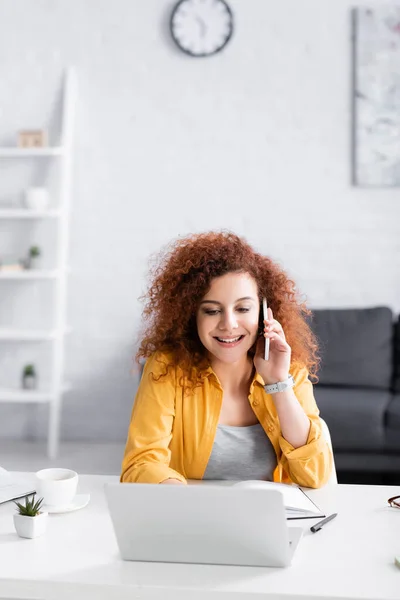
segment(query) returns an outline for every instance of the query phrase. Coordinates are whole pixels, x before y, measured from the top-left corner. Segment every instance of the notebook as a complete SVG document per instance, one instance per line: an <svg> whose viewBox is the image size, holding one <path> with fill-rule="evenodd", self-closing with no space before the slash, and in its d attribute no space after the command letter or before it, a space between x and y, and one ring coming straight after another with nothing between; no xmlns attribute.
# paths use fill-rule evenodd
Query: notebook
<svg viewBox="0 0 400 600"><path fill-rule="evenodd" d="M295 485L286 484L271 482L256 480L246 480L234 484L236 487L274 489L279 491L283 494L283 498L287 520L305 518L323 518L326 516L301 488Z"/></svg>
<svg viewBox="0 0 400 600"><path fill-rule="evenodd" d="M32 485L27 484L20 480L14 475L10 473L6 470L0 466L0 504L8 501L13 500L35 493L35 491Z"/></svg>

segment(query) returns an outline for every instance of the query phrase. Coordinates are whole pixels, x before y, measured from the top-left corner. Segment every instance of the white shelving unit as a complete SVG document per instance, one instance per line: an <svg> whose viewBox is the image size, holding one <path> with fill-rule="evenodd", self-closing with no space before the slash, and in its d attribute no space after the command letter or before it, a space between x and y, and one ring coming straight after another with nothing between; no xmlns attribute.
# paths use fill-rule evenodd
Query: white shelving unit
<svg viewBox="0 0 400 600"><path fill-rule="evenodd" d="M62 146L55 146L51 147L35 147L31 148L9 147L0 147L0 158L11 158L42 157L47 158L45 157L62 156L65 152L65 148Z"/></svg>
<svg viewBox="0 0 400 600"><path fill-rule="evenodd" d="M57 229L57 255L56 268L50 270L0 271L0 286L2 281L50 281L55 287L55 321L51 330L46 331L38 330L0 329L0 341L5 342L29 343L34 342L50 343L52 347L52 373L50 389L23 390L0 387L0 402L13 403L47 403L49 407L48 442L48 456L53 457L57 456L59 441L60 415L63 395L69 388L64 379L64 356L65 336L68 332L66 310L69 232L69 222L71 187L71 174L73 127L77 93L76 73L73 68L68 68L65 73L62 106L61 138L59 146L36 148L0 147L0 159L8 159L19 160L28 158L53 159L60 161L59 170L58 191L59 203L57 208L40 212L26 209L0 209L0 220L32 220L47 219L54 220L54 225Z"/></svg>
<svg viewBox="0 0 400 600"><path fill-rule="evenodd" d="M0 329L0 340L3 341L30 342L38 342L55 340L61 337L67 333L67 330L61 331L55 329L53 330L35 330L31 329L27 330L9 329Z"/></svg>
<svg viewBox="0 0 400 600"><path fill-rule="evenodd" d="M55 279L62 273L58 270L43 270L19 271L8 271L1 272L0 268L0 280L18 280L22 281L27 280Z"/></svg>
<svg viewBox="0 0 400 600"><path fill-rule="evenodd" d="M57 210L36 211L27 209L0 209L0 219L10 220L25 219L32 219L39 220L37 219L57 218L61 216L61 212Z"/></svg>
<svg viewBox="0 0 400 600"><path fill-rule="evenodd" d="M0 401L4 402L29 403L51 403L54 398L54 393L50 390L33 391L2 388L0 391ZM67 385L63 387L63 394L70 388Z"/></svg>

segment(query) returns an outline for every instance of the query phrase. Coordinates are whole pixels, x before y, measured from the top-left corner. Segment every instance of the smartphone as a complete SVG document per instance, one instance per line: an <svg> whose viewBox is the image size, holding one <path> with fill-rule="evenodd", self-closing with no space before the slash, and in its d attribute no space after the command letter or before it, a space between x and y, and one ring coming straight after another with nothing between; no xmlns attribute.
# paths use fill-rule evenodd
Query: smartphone
<svg viewBox="0 0 400 600"><path fill-rule="evenodd" d="M270 340L269 338L265 338L264 360L269 360L269 352ZM267 301L265 297L264 297L262 302L263 308L263 321L267 319L268 319L267 305ZM263 331L264 329L264 322L263 324Z"/></svg>

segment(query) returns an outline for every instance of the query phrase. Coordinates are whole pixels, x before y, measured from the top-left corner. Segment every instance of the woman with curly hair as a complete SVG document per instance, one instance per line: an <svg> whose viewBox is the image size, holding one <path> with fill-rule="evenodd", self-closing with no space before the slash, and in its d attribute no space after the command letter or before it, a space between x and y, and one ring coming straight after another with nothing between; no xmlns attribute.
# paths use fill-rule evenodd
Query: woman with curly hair
<svg viewBox="0 0 400 600"><path fill-rule="evenodd" d="M145 297L144 324L137 360L147 359L134 404L122 466L121 481L185 485L187 479L256 479L290 483L316 488L327 482L331 471L332 458L330 449L323 435L309 375L314 378L318 364L317 343L304 317L311 313L298 298L293 281L270 259L254 251L245 240L230 232L210 232L179 239L167 247L151 271L151 284ZM263 321L262 300L265 296L268 304L268 317ZM265 339L269 339L269 359L264 361Z"/></svg>

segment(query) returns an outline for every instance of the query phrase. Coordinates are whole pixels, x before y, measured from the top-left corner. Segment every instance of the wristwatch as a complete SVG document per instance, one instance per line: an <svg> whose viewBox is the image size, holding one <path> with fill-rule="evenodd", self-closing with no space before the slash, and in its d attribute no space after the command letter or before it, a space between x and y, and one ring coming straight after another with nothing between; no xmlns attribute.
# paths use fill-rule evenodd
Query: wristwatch
<svg viewBox="0 0 400 600"><path fill-rule="evenodd" d="M295 383L294 379L292 375L289 375L289 376L286 380L278 382L274 384L266 385L264 385L264 390L265 390L267 394L273 394L279 392L281 392L285 390L293 387Z"/></svg>

